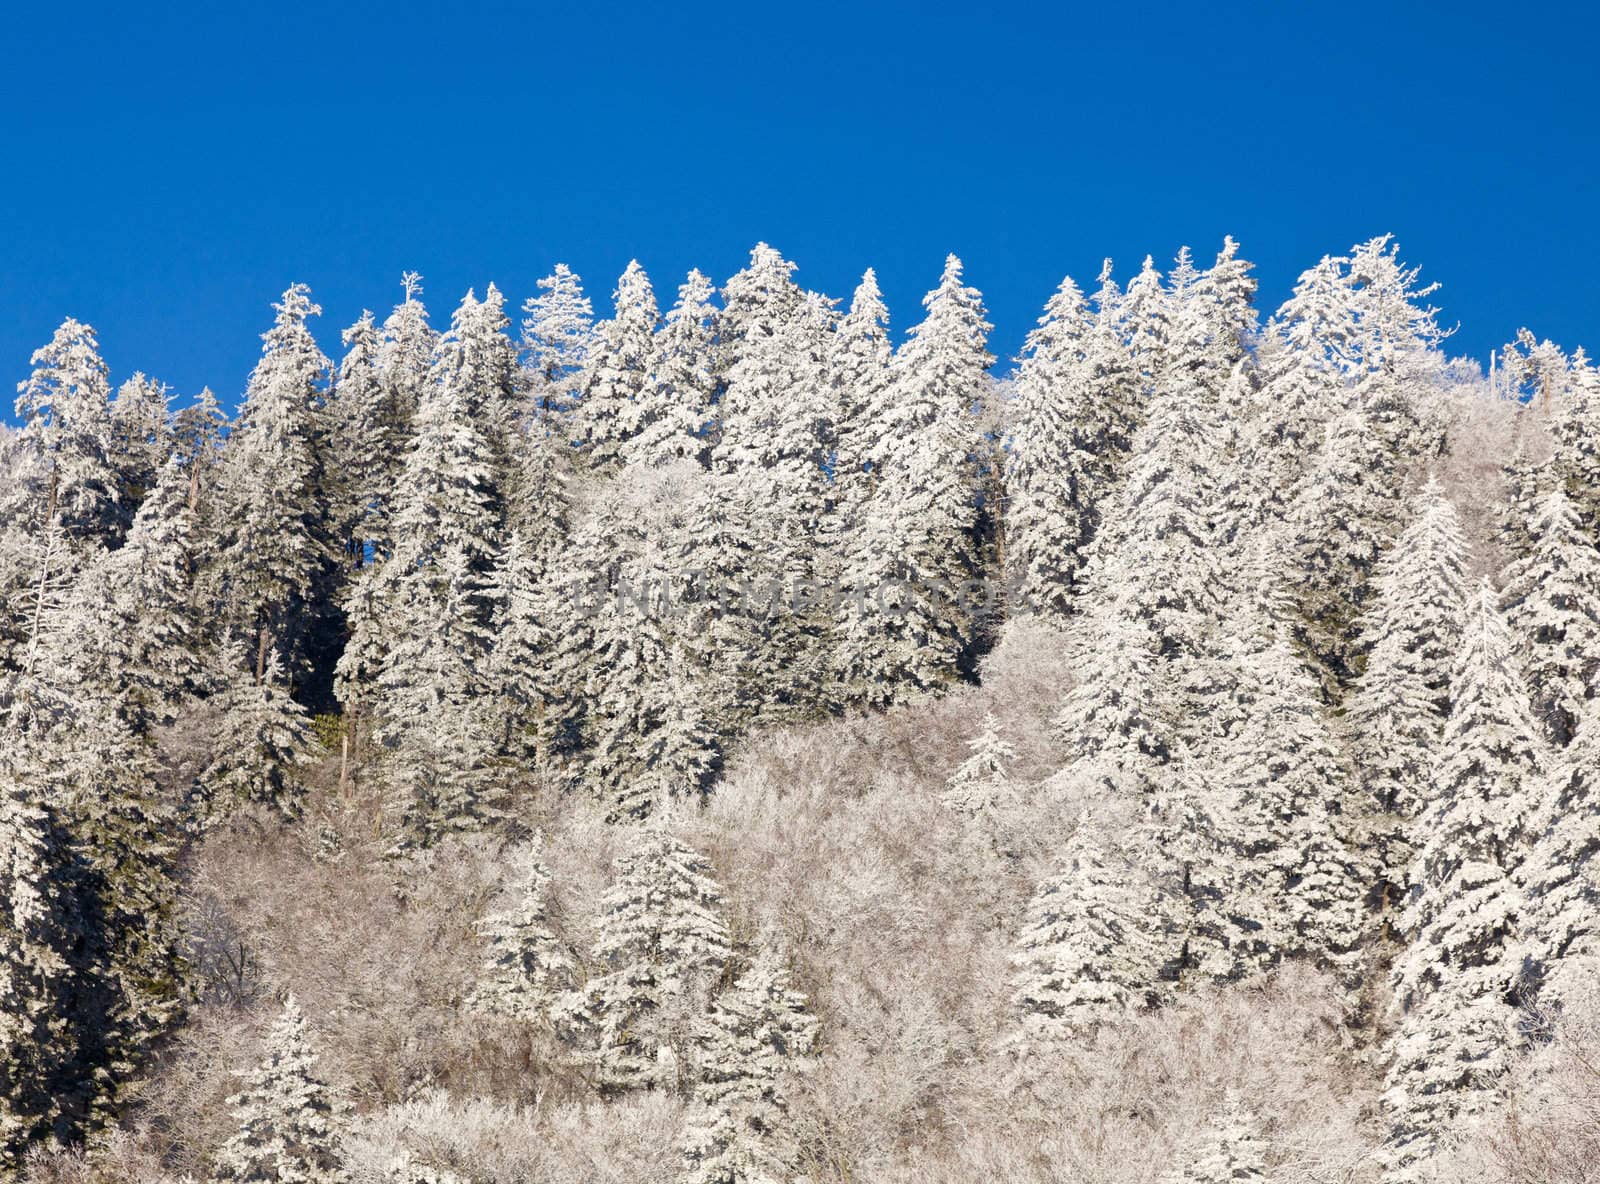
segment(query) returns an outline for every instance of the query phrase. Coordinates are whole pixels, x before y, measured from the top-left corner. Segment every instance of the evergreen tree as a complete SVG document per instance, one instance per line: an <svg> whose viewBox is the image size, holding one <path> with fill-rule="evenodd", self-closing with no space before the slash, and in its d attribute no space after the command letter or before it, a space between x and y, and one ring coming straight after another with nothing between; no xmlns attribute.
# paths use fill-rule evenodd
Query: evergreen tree
<svg viewBox="0 0 1600 1184"><path fill-rule="evenodd" d="M659 1027L662 1007L720 973L729 954L727 931L719 915L723 895L704 858L653 825L640 831L636 843L618 860L616 881L604 898L600 932L594 948L595 971L578 995L565 1001L563 1011L571 1023L594 1032L597 1046L592 1056L601 1086L611 1091L650 1084L657 1076L658 1050L666 1048L666 1034Z"/></svg>
<svg viewBox="0 0 1600 1184"><path fill-rule="evenodd" d="M613 317L597 325L581 380L581 393L577 411L580 439L588 462L597 471L610 472L620 463L621 448L641 431L641 403L649 388L659 311L649 279L636 259L629 264L618 281Z"/></svg>
<svg viewBox="0 0 1600 1184"><path fill-rule="evenodd" d="M535 404L541 419L570 412L577 399L579 379L595 341L592 304L583 291L580 277L564 263L557 263L552 274L538 281L540 293L524 302L521 345L522 364L532 389Z"/></svg>
<svg viewBox="0 0 1600 1184"><path fill-rule="evenodd" d="M1535 974L1540 978L1539 1003L1547 1010L1576 1009L1591 1003L1595 968L1600 956L1600 820L1600 711L1586 703L1572 742L1552 755L1549 774L1537 782L1537 798L1530 831L1535 836L1531 851L1516 875L1527 898L1527 919L1522 929Z"/></svg>
<svg viewBox="0 0 1600 1184"><path fill-rule="evenodd" d="M1412 899L1403 922L1412 942L1392 970L1399 1024L1388 1045L1391 1059L1384 1098L1392 1122L1391 1175L1399 1181L1431 1152L1454 1118L1487 1106L1497 1079L1509 1066L1514 1015L1511 1000L1521 972L1521 952L1516 936L1527 905L1514 877L1528 847L1532 780L1540 771L1541 755L1525 692L1515 668L1511 637L1497 610L1493 590L1485 583L1476 595L1461 632L1462 648L1451 678L1452 707L1432 776L1432 803L1418 821Z"/></svg>
<svg viewBox="0 0 1600 1184"><path fill-rule="evenodd" d="M319 441L319 383L330 366L307 329L306 319L321 312L305 286L296 284L277 302L275 326L264 336L263 356L252 374L241 411L224 452L222 510L217 519L223 531L217 571L211 577L212 602L227 615L239 635L253 641L256 677L263 675L267 654L276 649L294 670L312 645L319 594L334 561Z"/></svg>
<svg viewBox="0 0 1600 1184"><path fill-rule="evenodd" d="M970 754L950 777L943 801L949 808L968 815L990 814L1000 807L1015 801L1017 794L1005 766L1015 758L1015 749L999 735L999 722L991 712L985 716L982 733L967 743Z"/></svg>
<svg viewBox="0 0 1600 1184"><path fill-rule="evenodd" d="M169 457L172 445L168 387L139 372L119 387L111 406L112 458L119 477L118 503L123 523L129 521L154 483L157 473Z"/></svg>
<svg viewBox="0 0 1600 1184"><path fill-rule="evenodd" d="M1015 1003L1022 1015L1022 1028L1014 1042L1019 1052L1063 1042L1103 1022L1115 1021L1157 999L1164 967L1176 954L1169 932L1165 932L1153 885L1121 852L1107 851L1093 821L1084 813L1067 844L1058 873L1040 884L1031 901L1012 958Z"/></svg>
<svg viewBox="0 0 1600 1184"><path fill-rule="evenodd" d="M1569 744L1600 669L1600 551L1581 525L1576 510L1563 489L1555 487L1541 500L1531 525L1532 551L1507 569L1504 602L1512 628L1517 632L1535 709L1546 739L1558 746Z"/></svg>
<svg viewBox="0 0 1600 1184"><path fill-rule="evenodd" d="M1449 704L1450 671L1460 643L1465 545L1459 518L1437 482L1431 480L1415 500L1412 520L1376 571L1372 604L1359 630L1365 667L1346 705L1345 721L1354 760L1377 818L1373 820L1375 852L1389 885L1401 884L1411 860L1411 824L1430 797L1428 778Z"/></svg>
<svg viewBox="0 0 1600 1184"><path fill-rule="evenodd" d="M338 1184L348 1179L339 1148L339 1129L346 1107L316 1072L317 1055L310 1042L302 1013L291 994L267 1038L264 1059L257 1068L244 1074L244 1089L228 1099L238 1122L237 1130L218 1151L215 1162L217 1180L271 1184Z"/></svg>
<svg viewBox="0 0 1600 1184"><path fill-rule="evenodd" d="M553 926L550 911L550 873L532 852L523 863L513 908L484 918L476 928L488 943L488 956L470 1004L478 1010L530 1023L542 1023L563 993L570 987L576 970L575 960Z"/></svg>
<svg viewBox="0 0 1600 1184"><path fill-rule="evenodd" d="M1314 467L1288 509L1285 535L1292 548L1285 577L1293 602L1295 640L1320 671L1326 695L1336 701L1351 672L1355 646L1355 623L1371 596L1370 580L1379 559L1395 532L1396 507L1388 500L1393 462L1361 411L1350 411L1332 420Z"/></svg>
<svg viewBox="0 0 1600 1184"><path fill-rule="evenodd" d="M1270 1179L1266 1169L1266 1146L1260 1134L1259 1123L1234 1090L1229 1090L1222 1108L1213 1118L1206 1131L1185 1154L1183 1163L1165 1177L1166 1184L1234 1184L1240 1182L1258 1181L1264 1184Z"/></svg>
<svg viewBox="0 0 1600 1184"><path fill-rule="evenodd" d="M387 412L390 439L397 443L409 438L411 421L421 403L424 391L433 379L433 361L439 337L428 323L426 309L420 298L423 290L420 273L408 272L402 276L403 300L385 321L378 357L378 366L389 401Z"/></svg>
<svg viewBox="0 0 1600 1184"><path fill-rule="evenodd" d="M56 331L51 342L31 355L32 376L19 385L15 411L22 424L19 442L42 462L41 487L33 491L38 519L59 524L70 537L115 542L121 520L119 478L115 467L108 370L99 353L94 329L69 317Z"/></svg>
<svg viewBox="0 0 1600 1184"><path fill-rule="evenodd" d="M203 799L203 813L209 821L222 821L246 805L259 804L287 819L298 817L307 788L304 777L314 743L305 711L286 691L281 663L276 653L269 655L262 677L237 669L219 697L217 727L212 759L200 775L197 783Z"/></svg>
<svg viewBox="0 0 1600 1184"><path fill-rule="evenodd" d="M701 1033L702 1078L684 1139L681 1184L741 1184L746 1181L792 1179L799 1159L787 1126L789 1103L784 1079L788 1073L805 1067L816 1040L817 1022L807 1011L805 996L790 988L787 968L764 946L738 981L717 1000Z"/></svg>
<svg viewBox="0 0 1600 1184"><path fill-rule="evenodd" d="M69 838L43 804L24 763L8 752L0 766L0 901L6 902L0 912L0 1176L17 1172L26 1149L47 1137L64 1142L80 1135L92 1090L92 1047L84 1048L94 1016L84 1013L80 975L81 949L90 938L77 894Z"/></svg>
<svg viewBox="0 0 1600 1184"><path fill-rule="evenodd" d="M1011 414L1006 463L1006 547L1008 595L1018 607L1058 618L1069 613L1088 541L1093 532L1093 497L1103 462L1098 454L1101 411L1091 405L1099 397L1085 363L1092 324L1088 307L1071 278L1065 279L1025 343Z"/></svg>
<svg viewBox="0 0 1600 1184"><path fill-rule="evenodd" d="M622 445L621 455L629 465L654 466L690 459L705 461L705 434L712 414L715 310L711 302L714 288L710 280L697 270L691 270L654 341L650 378L642 388L632 422L638 433Z"/></svg>

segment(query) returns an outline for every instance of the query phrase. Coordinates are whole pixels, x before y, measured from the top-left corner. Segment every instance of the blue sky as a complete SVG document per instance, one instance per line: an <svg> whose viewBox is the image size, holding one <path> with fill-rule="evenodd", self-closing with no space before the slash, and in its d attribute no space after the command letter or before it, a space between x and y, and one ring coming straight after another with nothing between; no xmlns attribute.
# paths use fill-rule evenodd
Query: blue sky
<svg viewBox="0 0 1600 1184"><path fill-rule="evenodd" d="M601 305L628 258L638 256L666 298L692 265L722 281L763 238L797 261L805 285L846 297L863 267L877 267L898 330L913 322L948 250L960 254L991 307L997 354L1012 355L1062 273L1089 285L1107 254L1126 278L1147 252L1166 260L1185 242L1205 261L1229 232L1259 266L1264 307L1277 305L1302 267L1376 233L1395 232L1407 258L1444 286L1434 299L1461 330L1451 350L1483 358L1523 323L1567 346L1600 344L1597 16L1577 6L1294 4L1191 5L927 4L498 5L443 5L40 5L8 11L0 44L0 369L9 384L26 376L29 355L67 314L95 324L116 380L140 368L172 384L185 401L206 383L231 402L241 392L276 296L291 281L307 281L327 312L316 328L326 351L365 305L383 313L398 297L401 270L421 270L436 325L466 289L494 279L517 305L558 259L571 263Z"/></svg>

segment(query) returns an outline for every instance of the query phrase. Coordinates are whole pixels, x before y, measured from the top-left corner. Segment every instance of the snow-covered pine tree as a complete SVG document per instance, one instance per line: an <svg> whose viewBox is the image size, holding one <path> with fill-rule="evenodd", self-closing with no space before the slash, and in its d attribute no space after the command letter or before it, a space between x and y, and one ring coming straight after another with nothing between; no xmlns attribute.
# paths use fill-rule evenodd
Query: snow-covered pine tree
<svg viewBox="0 0 1600 1184"><path fill-rule="evenodd" d="M1363 411L1353 410L1332 418L1313 466L1287 510L1284 536L1290 550L1283 578L1293 604L1292 632L1296 642L1317 668L1325 696L1336 702L1350 677L1356 644L1355 624L1371 596L1370 578L1397 530L1398 507L1392 501L1394 459L1380 441Z"/></svg>
<svg viewBox="0 0 1600 1184"><path fill-rule="evenodd" d="M828 368L834 392L833 472L836 513L844 524L840 530L857 530L864 517L864 508L881 476L883 442L877 436L888 421L887 399L893 350L888 331L889 316L874 270L868 269L855 289L847 312L837 324Z"/></svg>
<svg viewBox="0 0 1600 1184"><path fill-rule="evenodd" d="M1431 803L1415 824L1417 857L1412 871L1413 897L1403 919L1410 943L1392 968L1397 1026L1387 1045L1390 1058L1384 1100L1390 1118L1392 1141L1387 1160L1392 1180L1410 1180L1417 1164L1437 1147L1457 1117L1484 1108L1511 1059L1515 1015L1511 1001L1521 976L1522 950L1516 936L1527 905L1515 877L1529 846L1534 783L1542 760L1536 729L1516 666L1512 638L1498 611L1494 591L1485 581L1472 600L1460 632L1461 650L1451 678L1452 706L1431 778Z"/></svg>
<svg viewBox="0 0 1600 1184"><path fill-rule="evenodd" d="M1570 363L1570 374L1555 408L1555 470L1568 488L1589 531L1600 538L1600 373L1583 350L1574 351Z"/></svg>
<svg viewBox="0 0 1600 1184"><path fill-rule="evenodd" d="M400 444L389 391L380 367L382 335L370 311L363 311L361 318L341 335L345 348L323 417L330 519L346 570L359 570L368 560L369 547L378 552L386 551L388 505Z"/></svg>
<svg viewBox="0 0 1600 1184"><path fill-rule="evenodd" d="M266 1039L263 1060L257 1068L243 1074L244 1089L227 1099L237 1121L237 1130L215 1154L216 1181L275 1182L282 1184L341 1184L348 1179L340 1151L340 1127L347 1107L316 1071L318 1057L312 1046L300 1008L291 994Z"/></svg>
<svg viewBox="0 0 1600 1184"><path fill-rule="evenodd" d="M1347 829L1352 795L1348 768L1323 716L1316 680L1285 640L1279 639L1243 659L1239 690L1245 703L1239 727L1217 746L1216 757L1227 798L1213 814L1227 881L1210 911L1212 923L1220 923L1238 975L1269 968L1284 958L1300 956L1347 970L1367 934L1365 897L1373 878Z"/></svg>
<svg viewBox="0 0 1600 1184"><path fill-rule="evenodd" d="M1577 511L1564 489L1556 485L1539 502L1530 527L1532 550L1527 556L1512 563L1505 573L1504 603L1511 626L1517 634L1535 710L1546 740L1559 747L1569 743L1600 671L1600 553L1591 534L1582 527Z"/></svg>
<svg viewBox="0 0 1600 1184"><path fill-rule="evenodd" d="M329 367L305 322L321 312L304 284L291 285L277 305L274 327L263 336L263 354L251 377L240 412L225 449L220 511L216 519L222 531L216 568L206 580L212 604L228 620L235 638L252 643L251 659L258 678L263 674L268 653L276 649L294 670L308 654L320 607L319 594L333 568L334 553L319 444L320 385Z"/></svg>
<svg viewBox="0 0 1600 1184"><path fill-rule="evenodd" d="M1014 1000L1021 1015L1021 1027L1011 1044L1021 1054L1074 1039L1100 1023L1117 1020L1155 1001L1162 993L1165 967L1178 956L1174 935L1168 931L1154 884L1121 851L1108 849L1096 824L1085 812L1065 846L1059 871L1039 885L1031 900L1012 955Z"/></svg>
<svg viewBox="0 0 1600 1184"><path fill-rule="evenodd" d="M596 1045L591 1055L601 1087L613 1091L655 1083L660 1049L668 1049L671 1034L660 1029L662 1008L701 990L721 972L730 952L726 927L720 916L722 893L705 858L653 824L640 830L633 846L618 860L614 885L605 895L599 934L594 947L594 972L580 991L563 1002L562 1010L569 1023L594 1033Z"/></svg>
<svg viewBox="0 0 1600 1184"><path fill-rule="evenodd" d="M1527 900L1526 921L1521 930L1539 984L1538 1003L1545 1012L1580 1009L1595 1004L1596 969L1600 967L1600 709L1592 699L1583 705L1572 742L1551 754L1549 774L1537 782L1537 798L1530 831L1534 836L1532 850L1516 873Z"/></svg>
<svg viewBox="0 0 1600 1184"><path fill-rule="evenodd" d="M124 522L129 521L153 485L160 467L169 459L172 443L169 407L170 391L164 384L149 378L142 373L136 373L119 387L111 406L112 458L119 476L119 508Z"/></svg>
<svg viewBox="0 0 1600 1184"><path fill-rule="evenodd" d="M1229 1089L1223 1105L1194 1144L1184 1151L1181 1162L1163 1178L1163 1184L1245 1184L1252 1182L1269 1183L1266 1165L1267 1146L1261 1135L1259 1121L1234 1090Z"/></svg>
<svg viewBox="0 0 1600 1184"><path fill-rule="evenodd" d="M450 328L439 338L429 371L432 383L441 389L446 404L465 414L491 452L493 486L502 493L511 481L523 410L518 405L516 347L506 333L509 322L501 291L491 281L481 302L470 289L452 316ZM419 424L413 435L423 430Z"/></svg>
<svg viewBox="0 0 1600 1184"><path fill-rule="evenodd" d="M545 1022L553 1006L571 986L577 969L574 957L555 928L551 912L550 891L551 875L534 850L521 857L512 907L483 918L476 928L487 944L487 959L469 1003L474 1009L532 1024Z"/></svg>
<svg viewBox="0 0 1600 1184"><path fill-rule="evenodd" d="M80 1135L93 1091L92 1064L85 1064L83 1027L95 1021L80 996L78 954L93 935L86 932L75 884L70 840L42 802L39 784L16 754L20 746L11 738L0 762L0 1036L0 1176L16 1172L28 1147L42 1140L70 1141Z"/></svg>
<svg viewBox="0 0 1600 1184"><path fill-rule="evenodd" d="M951 685L970 664L983 622L986 588L980 555L973 455L978 443L976 410L988 390L987 322L979 291L963 284L961 261L949 255L939 285L924 298L925 319L910 330L892 365L887 421L874 433L883 443L883 472L859 547L843 577L853 596L844 609L844 682L868 693L868 702L879 703Z"/></svg>
<svg viewBox="0 0 1600 1184"><path fill-rule="evenodd" d="M640 392L631 423L637 434L622 444L621 453L624 462L638 466L657 466L687 460L706 461L706 432L712 415L715 309L712 303L714 286L707 276L693 269L678 290L677 300L655 335L650 377Z"/></svg>
<svg viewBox="0 0 1600 1184"><path fill-rule="evenodd" d="M971 815L991 814L997 809L1015 802L1018 796L1016 788L1007 772L1007 765L1016 757L1015 748L1001 736L999 722L992 712L984 717L982 732L967 743L969 755L952 774L942 799L945 805L960 813Z"/></svg>
<svg viewBox="0 0 1600 1184"><path fill-rule="evenodd" d="M1008 600L1018 609L1060 619L1070 612L1094 521L1093 497L1104 462L1098 454L1104 410L1095 405L1101 396L1087 367L1086 343L1092 329L1091 312L1075 284L1067 277L1047 304L1037 326L1028 336L1017 375L1005 455L1006 469L1005 557Z"/></svg>
<svg viewBox="0 0 1600 1184"><path fill-rule="evenodd" d="M420 273L408 272L401 277L404 299L384 322L378 361L389 403L390 436L396 443L409 438L412 419L421 403L424 390L433 379L433 361L439 337L428 323L426 309L420 298L423 292Z"/></svg>
<svg viewBox="0 0 1600 1184"><path fill-rule="evenodd" d="M35 521L57 523L71 537L114 543L120 536L119 477L114 459L108 370L98 351L98 341L92 328L69 317L56 331L51 342L31 355L32 375L19 385L14 411L21 422L20 444L42 462L41 486L33 491Z"/></svg>
<svg viewBox="0 0 1600 1184"><path fill-rule="evenodd" d="M193 569L193 515L189 499L191 479L174 456L162 464L147 495L141 501L124 545L106 560L118 618L124 633L129 659L126 694L145 697L143 713L156 721L170 721L182 697L200 689L205 664L195 648L198 634L190 599L190 574Z"/></svg>
<svg viewBox="0 0 1600 1184"><path fill-rule="evenodd" d="M216 704L218 711L211 759L196 782L202 799L202 814L208 822L222 822L247 805L259 805L290 819L298 817L307 788L304 779L314 743L305 710L289 695L280 658L270 653L260 678L241 668L234 669Z"/></svg>
<svg viewBox="0 0 1600 1184"><path fill-rule="evenodd" d="M701 1079L683 1139L683 1169L678 1177L680 1184L741 1184L746 1181L793 1179L799 1159L788 1124L789 1101L784 1080L789 1073L805 1068L816 1041L817 1021L808 1011L806 997L790 987L788 970L767 944L761 947L747 970L716 1001L700 1033Z"/></svg>
<svg viewBox="0 0 1600 1184"><path fill-rule="evenodd" d="M590 467L599 473L613 472L620 463L622 445L639 433L640 402L649 387L659 311L650 280L636 260L631 261L617 281L612 318L597 324L580 381L581 391L576 412L578 437Z"/></svg>
<svg viewBox="0 0 1600 1184"><path fill-rule="evenodd" d="M1459 518L1438 482L1431 479L1414 500L1411 521L1376 571L1371 605L1359 629L1365 666L1345 705L1345 730L1356 767L1373 811L1371 845L1389 886L1402 885L1412 857L1411 826L1431 797L1428 780L1450 702L1449 683L1459 644L1464 598L1465 542Z"/></svg>
<svg viewBox="0 0 1600 1184"><path fill-rule="evenodd" d="M582 289L581 278L564 263L557 263L551 275L538 280L539 295L527 298L523 306L524 316L520 346L523 367L538 417L543 420L564 415L574 407L579 391L579 380L595 338L592 304Z"/></svg>

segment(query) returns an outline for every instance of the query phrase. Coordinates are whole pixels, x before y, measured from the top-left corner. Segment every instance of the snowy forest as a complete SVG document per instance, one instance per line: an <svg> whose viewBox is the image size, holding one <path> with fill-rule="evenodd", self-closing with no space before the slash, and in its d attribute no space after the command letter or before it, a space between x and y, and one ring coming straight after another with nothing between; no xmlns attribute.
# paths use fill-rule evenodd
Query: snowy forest
<svg viewBox="0 0 1600 1184"><path fill-rule="evenodd" d="M894 324L870 269L847 302L800 287L794 264L763 243L721 287L697 270L663 293L634 262L601 308L562 265L518 308L492 284L431 317L418 274L331 342L305 285L282 293L242 396L174 391L141 372L115 384L92 327L69 318L30 358L0 459L0 1180L50 1184L231 1181L288 1184L761 1184L1595 1182L1600 1157L1600 370L1525 329L1488 365L1454 357L1433 288L1385 236L1316 262L1269 314L1239 248L1059 284L1014 363L995 367L983 300L952 255L917 316Z"/></svg>

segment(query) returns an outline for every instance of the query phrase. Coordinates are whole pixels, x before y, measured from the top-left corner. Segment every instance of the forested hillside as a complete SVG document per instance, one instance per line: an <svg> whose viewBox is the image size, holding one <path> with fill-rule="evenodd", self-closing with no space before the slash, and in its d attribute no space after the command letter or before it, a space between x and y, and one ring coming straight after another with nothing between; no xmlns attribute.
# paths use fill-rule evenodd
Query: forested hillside
<svg viewBox="0 0 1600 1184"><path fill-rule="evenodd" d="M995 379L984 303L954 256L903 333L868 270L847 303L798 286L795 265L764 243L720 288L697 270L663 293L631 263L600 320L575 273L559 266L515 314L494 284L431 318L413 273L388 315L363 314L329 357L305 286L283 293L242 399L184 395L139 372L115 388L91 327L69 318L32 357L0 469L0 1180L398 1184L1081 1181L1154 1184L1464 1181L1567 1184L1600 1176L1600 371L1524 331L1489 372L1455 359L1429 288L1384 237L1313 265L1270 317L1231 238L1214 260L1060 283L1007 376Z"/></svg>

